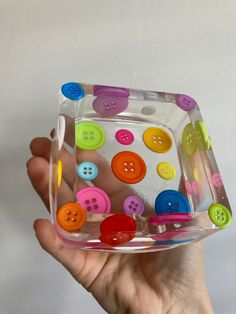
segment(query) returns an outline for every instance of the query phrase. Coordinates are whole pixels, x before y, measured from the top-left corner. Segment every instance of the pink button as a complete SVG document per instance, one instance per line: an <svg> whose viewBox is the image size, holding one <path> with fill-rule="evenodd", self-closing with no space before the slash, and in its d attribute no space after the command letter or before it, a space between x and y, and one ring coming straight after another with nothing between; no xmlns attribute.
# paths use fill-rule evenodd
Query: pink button
<svg viewBox="0 0 236 314"><path fill-rule="evenodd" d="M111 209L111 205L110 200L107 194L102 190L98 188L94 187L86 187L78 192L76 195L77 201L81 206L89 212L96 214L101 214L105 213L105 214L109 213Z"/></svg>
<svg viewBox="0 0 236 314"><path fill-rule="evenodd" d="M219 187L223 186L223 184L220 173L219 172L215 172L212 176L213 183L215 187Z"/></svg>
<svg viewBox="0 0 236 314"><path fill-rule="evenodd" d="M117 131L115 135L116 140L121 144L126 145L130 145L134 141L134 137L133 133L128 130L124 129L121 129Z"/></svg>
<svg viewBox="0 0 236 314"><path fill-rule="evenodd" d="M107 86L98 85L94 85L94 96L114 96L122 98L127 98L129 97L129 93L128 89L115 87Z"/></svg>
<svg viewBox="0 0 236 314"><path fill-rule="evenodd" d="M149 223L153 225L170 224L180 223L184 222L188 222L192 220L192 216L188 214L159 214L161 215L151 217L149 221Z"/></svg>
<svg viewBox="0 0 236 314"><path fill-rule="evenodd" d="M128 214L134 214L141 215L143 213L144 209L144 203L139 197L135 196L129 196L124 200L123 207L124 211Z"/></svg>
<svg viewBox="0 0 236 314"><path fill-rule="evenodd" d="M197 196L201 195L200 194L200 187L197 181L195 179L192 183L192 187L193 193Z"/></svg>
<svg viewBox="0 0 236 314"><path fill-rule="evenodd" d="M105 116L112 116L118 114L123 111L128 107L128 99L126 98L120 98L112 96L98 96L93 102L93 109L98 113Z"/></svg>
<svg viewBox="0 0 236 314"><path fill-rule="evenodd" d="M187 193L192 194L192 187L190 182L189 181L185 181L184 185L185 183L185 188L187 192Z"/></svg>

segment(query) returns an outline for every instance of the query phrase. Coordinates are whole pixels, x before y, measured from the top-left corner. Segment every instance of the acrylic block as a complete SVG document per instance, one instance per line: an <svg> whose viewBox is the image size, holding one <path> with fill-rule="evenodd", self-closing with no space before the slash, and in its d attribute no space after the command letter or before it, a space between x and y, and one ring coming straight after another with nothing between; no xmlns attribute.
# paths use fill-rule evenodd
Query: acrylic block
<svg viewBox="0 0 236 314"><path fill-rule="evenodd" d="M209 136L198 105L194 99L187 95L78 83L67 83L62 86L59 95L59 107L57 128L52 143L50 177L50 203L52 218L58 236L65 245L80 249L128 253L156 251L177 247L203 238L229 226L232 218L230 207L222 180L213 154L211 138Z"/></svg>

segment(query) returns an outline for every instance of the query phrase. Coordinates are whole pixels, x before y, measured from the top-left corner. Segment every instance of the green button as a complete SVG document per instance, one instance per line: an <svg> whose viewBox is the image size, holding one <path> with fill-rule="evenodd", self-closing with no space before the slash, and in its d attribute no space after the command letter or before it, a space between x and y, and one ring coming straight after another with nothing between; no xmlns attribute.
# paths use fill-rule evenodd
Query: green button
<svg viewBox="0 0 236 314"><path fill-rule="evenodd" d="M183 151L187 156L191 156L195 153L197 148L197 144L195 140L195 135L194 128L191 122L185 126L185 127L182 134L182 145Z"/></svg>
<svg viewBox="0 0 236 314"><path fill-rule="evenodd" d="M86 150L95 150L103 146L105 142L106 138L105 130L98 124L93 122L80 122L76 124L75 129L75 136L76 146L81 149Z"/></svg>
<svg viewBox="0 0 236 314"><path fill-rule="evenodd" d="M217 203L216 204L212 204L209 209L208 212L210 219L216 226L220 228L224 228L230 225L232 218L231 213L228 208L227 209L224 205Z"/></svg>
<svg viewBox="0 0 236 314"><path fill-rule="evenodd" d="M210 149L211 147L211 141L208 135L208 133L204 122L202 121L196 121L195 124L195 138L199 148L200 149L205 151Z"/></svg>

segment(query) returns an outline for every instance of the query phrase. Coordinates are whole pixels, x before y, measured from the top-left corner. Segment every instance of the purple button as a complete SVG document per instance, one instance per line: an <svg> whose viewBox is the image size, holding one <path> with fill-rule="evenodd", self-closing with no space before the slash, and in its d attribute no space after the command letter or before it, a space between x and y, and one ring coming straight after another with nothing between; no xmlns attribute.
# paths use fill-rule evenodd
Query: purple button
<svg viewBox="0 0 236 314"><path fill-rule="evenodd" d="M94 100L93 105L93 109L98 113L105 116L112 116L117 114L125 110L128 106L128 99L123 98L119 98L111 96L99 96Z"/></svg>
<svg viewBox="0 0 236 314"><path fill-rule="evenodd" d="M128 98L129 96L129 91L127 89L123 88L119 88L115 87L107 86L94 85L94 96L113 96L123 98Z"/></svg>
<svg viewBox="0 0 236 314"><path fill-rule="evenodd" d="M129 196L124 200L123 207L124 211L128 214L134 214L141 215L143 213L144 209L144 203L139 197L135 196Z"/></svg>
<svg viewBox="0 0 236 314"><path fill-rule="evenodd" d="M177 104L179 107L185 111L189 111L194 109L195 108L197 104L195 100L189 96L185 95L178 95L177 98Z"/></svg>
<svg viewBox="0 0 236 314"><path fill-rule="evenodd" d="M133 133L128 130L124 129L120 129L122 130L118 130L115 135L116 140L121 144L126 145L130 145L134 141L134 137Z"/></svg>

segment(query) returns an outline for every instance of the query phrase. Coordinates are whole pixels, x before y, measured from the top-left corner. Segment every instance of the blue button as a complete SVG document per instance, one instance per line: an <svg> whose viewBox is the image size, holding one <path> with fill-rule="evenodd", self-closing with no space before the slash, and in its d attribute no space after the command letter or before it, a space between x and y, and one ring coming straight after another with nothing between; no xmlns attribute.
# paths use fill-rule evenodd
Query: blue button
<svg viewBox="0 0 236 314"><path fill-rule="evenodd" d="M154 245L159 245L157 246L162 245L174 245L188 243L192 241L194 239L187 239L185 240L165 240L161 241L161 240L156 241Z"/></svg>
<svg viewBox="0 0 236 314"><path fill-rule="evenodd" d="M84 180L88 181L92 180L96 178L98 174L98 169L96 165L92 162L82 162L79 166L78 164L77 170L78 176Z"/></svg>
<svg viewBox="0 0 236 314"><path fill-rule="evenodd" d="M62 84L61 90L62 94L66 97L72 100L78 100L84 97L84 91L82 87L79 84L72 82L68 83L67 83L63 85Z"/></svg>
<svg viewBox="0 0 236 314"><path fill-rule="evenodd" d="M188 201L184 195L177 191L173 190L165 190L158 195L155 201L155 210L157 214L168 214L183 213L187 213L191 212L191 209Z"/></svg>

